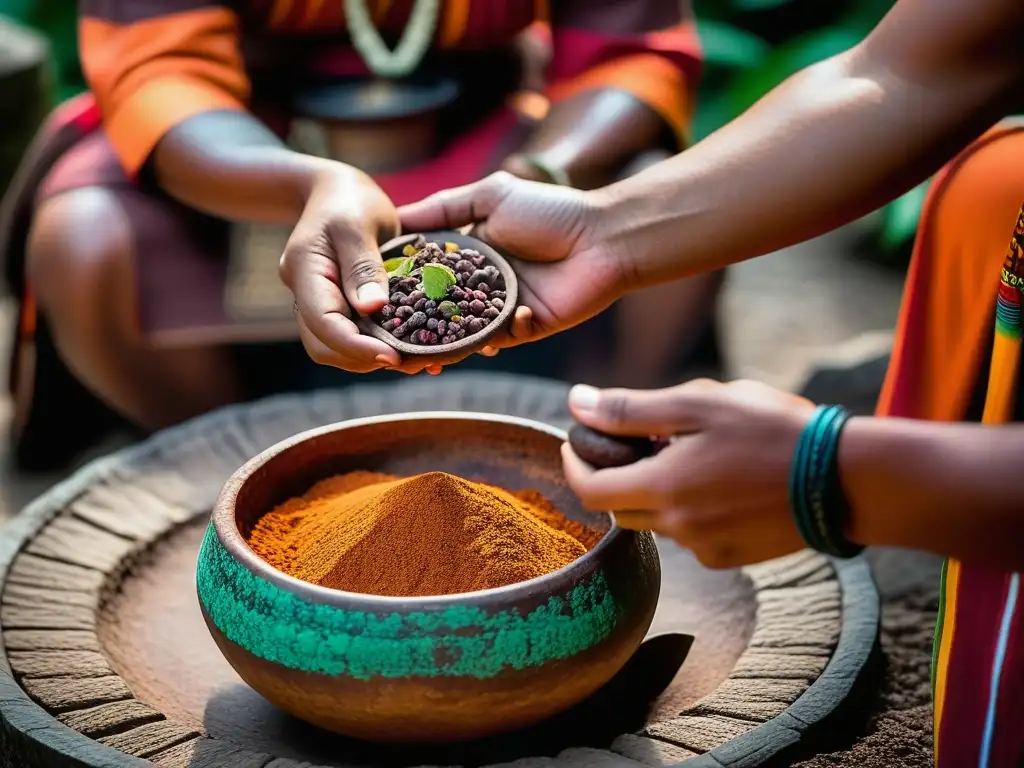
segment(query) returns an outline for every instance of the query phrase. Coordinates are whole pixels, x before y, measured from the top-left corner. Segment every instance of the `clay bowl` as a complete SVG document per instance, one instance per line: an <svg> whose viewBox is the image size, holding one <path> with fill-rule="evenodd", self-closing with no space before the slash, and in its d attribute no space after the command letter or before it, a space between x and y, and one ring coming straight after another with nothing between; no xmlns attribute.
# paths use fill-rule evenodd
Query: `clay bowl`
<svg viewBox="0 0 1024 768"><path fill-rule="evenodd" d="M482 331L449 344L440 344L429 346L414 344L397 338L382 328L370 317L358 317L357 324L363 334L370 335L384 342L398 351L404 356L415 356L423 360L434 358L440 360L467 355L486 346L487 340L508 324L517 305L518 297L518 280L511 266L505 258L487 243L472 236L456 231L435 231L422 234L427 240L439 243L452 242L462 248L475 249L486 257L487 263L493 264L504 278L506 295L503 308L497 317ZM414 241L419 235L405 235L382 246L381 253L384 261L401 255L404 246Z"/></svg>
<svg viewBox="0 0 1024 768"><path fill-rule="evenodd" d="M424 412L354 420L303 433L274 446L248 462L229 479L221 493L199 556L197 579L199 600L209 629L228 662L250 686L280 708L317 726L358 738L391 742L438 742L470 739L534 724L585 699L613 677L639 646L653 618L660 587L660 565L652 536L618 528L609 516L586 513L564 483L558 450L566 435L553 427L518 418L468 413ZM344 592L302 582L271 567L248 548L245 539L260 516L289 497L301 494L319 479L358 468L404 476L437 470L515 490L538 489L567 515L605 533L601 541L577 561L543 577L500 588L450 596L398 598Z"/></svg>

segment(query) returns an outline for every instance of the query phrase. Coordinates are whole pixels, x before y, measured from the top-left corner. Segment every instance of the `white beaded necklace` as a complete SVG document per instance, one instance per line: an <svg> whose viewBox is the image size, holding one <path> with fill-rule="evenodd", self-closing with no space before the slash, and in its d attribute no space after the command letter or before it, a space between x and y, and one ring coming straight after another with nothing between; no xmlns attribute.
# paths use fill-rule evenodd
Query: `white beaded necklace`
<svg viewBox="0 0 1024 768"><path fill-rule="evenodd" d="M365 0L343 0L349 35L353 46L374 75L385 78L400 78L411 74L420 64L427 52L433 39L439 18L440 0L415 0L408 22L395 49L390 51L376 27Z"/></svg>

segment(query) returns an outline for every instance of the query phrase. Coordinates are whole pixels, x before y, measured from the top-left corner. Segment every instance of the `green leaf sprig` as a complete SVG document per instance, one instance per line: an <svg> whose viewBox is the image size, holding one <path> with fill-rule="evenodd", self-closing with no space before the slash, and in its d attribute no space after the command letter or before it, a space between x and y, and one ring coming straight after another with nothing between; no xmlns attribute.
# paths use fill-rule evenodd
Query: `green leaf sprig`
<svg viewBox="0 0 1024 768"><path fill-rule="evenodd" d="M439 301L445 298L448 288L456 284L456 275L450 267L442 264L429 263L422 266L422 288L428 299Z"/></svg>
<svg viewBox="0 0 1024 768"><path fill-rule="evenodd" d="M411 275L415 266L415 257L395 257L384 261L384 267L389 277L405 277Z"/></svg>

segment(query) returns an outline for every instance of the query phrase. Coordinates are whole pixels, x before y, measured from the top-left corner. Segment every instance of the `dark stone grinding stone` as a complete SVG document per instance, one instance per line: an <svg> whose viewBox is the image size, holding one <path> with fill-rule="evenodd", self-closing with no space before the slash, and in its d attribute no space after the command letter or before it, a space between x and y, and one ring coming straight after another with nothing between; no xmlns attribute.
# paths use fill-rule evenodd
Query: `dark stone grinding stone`
<svg viewBox="0 0 1024 768"><path fill-rule="evenodd" d="M575 453L586 462L598 469L626 466L653 455L659 446L649 438L633 438L614 436L599 432L578 423L572 426L569 432L569 442Z"/></svg>

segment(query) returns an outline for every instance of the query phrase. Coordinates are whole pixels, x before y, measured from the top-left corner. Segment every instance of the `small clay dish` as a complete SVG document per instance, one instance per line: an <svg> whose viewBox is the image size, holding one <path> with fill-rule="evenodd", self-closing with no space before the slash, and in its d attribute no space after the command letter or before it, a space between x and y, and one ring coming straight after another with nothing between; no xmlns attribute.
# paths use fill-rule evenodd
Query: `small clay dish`
<svg viewBox="0 0 1024 768"><path fill-rule="evenodd" d="M660 564L652 535L619 528L609 515L587 513L566 484L558 454L567 434L550 426L518 418L472 413L422 412L355 420L303 433L270 448L247 463L228 480L218 500L197 563L198 598L206 623L222 654L246 683L284 711L326 729L366 740L394 742L447 742L472 739L529 726L574 706L598 690L622 668L638 648L652 622L660 589ZM566 515L604 534L597 544L577 560L542 577L494 589L435 597L387 597L346 592L300 581L272 567L249 548L245 541L261 515L325 477L357 469L407 476L436 470L514 490L538 490Z"/></svg>
<svg viewBox="0 0 1024 768"><path fill-rule="evenodd" d="M398 351L404 356L415 356L421 359L436 358L441 360L474 352L486 346L487 340L509 323L518 301L518 279L510 264L490 245L472 236L456 231L437 231L414 235L405 235L382 246L381 253L384 260L401 256L403 248L421 236L429 242L435 242L442 246L447 242L453 242L461 249L473 249L484 255L486 264L495 266L505 281L505 294L504 305L498 316L480 332L448 344L424 345L409 342L394 336L382 327L371 317L362 317L357 320L357 325L364 334L370 335L384 342Z"/></svg>

